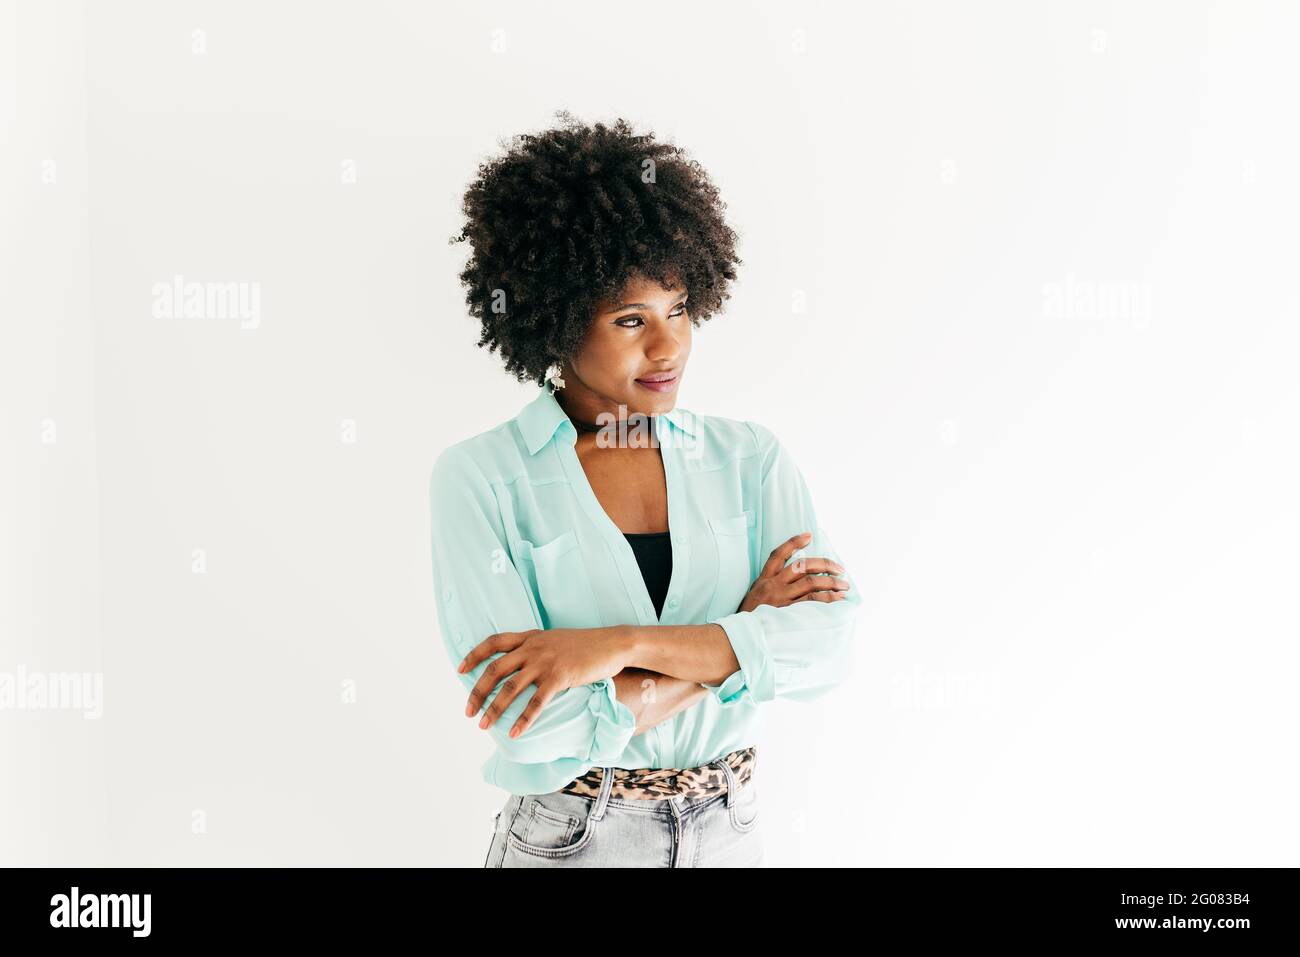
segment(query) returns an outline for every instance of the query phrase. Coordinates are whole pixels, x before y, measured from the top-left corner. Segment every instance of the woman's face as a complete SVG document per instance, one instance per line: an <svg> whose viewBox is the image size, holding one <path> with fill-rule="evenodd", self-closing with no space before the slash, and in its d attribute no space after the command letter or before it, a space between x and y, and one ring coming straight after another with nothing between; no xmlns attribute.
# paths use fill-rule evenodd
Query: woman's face
<svg viewBox="0 0 1300 957"><path fill-rule="evenodd" d="M561 367L565 386L557 394L569 415L593 423L601 412L610 412L621 418L636 412L651 416L673 409L691 347L692 331L685 287L677 283L671 291L666 291L656 282L636 275L627 284L619 298L599 303L578 355ZM671 375L672 380L655 387L643 380Z"/></svg>

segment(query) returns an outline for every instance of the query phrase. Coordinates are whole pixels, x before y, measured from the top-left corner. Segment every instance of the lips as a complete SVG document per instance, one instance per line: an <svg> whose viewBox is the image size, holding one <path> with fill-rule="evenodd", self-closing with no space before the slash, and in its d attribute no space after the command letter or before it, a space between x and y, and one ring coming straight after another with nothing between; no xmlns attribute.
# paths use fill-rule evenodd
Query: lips
<svg viewBox="0 0 1300 957"><path fill-rule="evenodd" d="M679 371L656 373L650 376L636 379L635 382L643 388L653 391L663 393L674 390L677 385L679 377Z"/></svg>

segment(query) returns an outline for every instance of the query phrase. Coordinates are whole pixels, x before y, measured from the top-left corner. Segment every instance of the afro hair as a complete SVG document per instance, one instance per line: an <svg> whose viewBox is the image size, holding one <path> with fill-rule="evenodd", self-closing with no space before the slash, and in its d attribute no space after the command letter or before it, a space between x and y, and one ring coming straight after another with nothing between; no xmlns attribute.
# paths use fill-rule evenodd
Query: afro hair
<svg viewBox="0 0 1300 957"><path fill-rule="evenodd" d="M599 303L619 294L632 277L654 280L667 290L681 282L690 295L689 318L695 327L722 308L741 261L736 254L737 236L723 218L726 206L703 168L675 144L657 142L652 133L637 134L624 119L587 126L560 109L558 127L537 134L519 134L502 143L505 153L482 164L463 198L464 227L449 242L470 242L471 255L460 276L470 314L481 321L480 345L501 353L508 374L541 385L551 364L575 356Z"/></svg>

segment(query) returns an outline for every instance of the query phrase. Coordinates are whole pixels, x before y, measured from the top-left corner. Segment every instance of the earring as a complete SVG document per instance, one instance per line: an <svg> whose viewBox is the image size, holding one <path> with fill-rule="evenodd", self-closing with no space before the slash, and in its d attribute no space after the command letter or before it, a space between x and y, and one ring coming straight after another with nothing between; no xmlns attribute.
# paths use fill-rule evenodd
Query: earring
<svg viewBox="0 0 1300 957"><path fill-rule="evenodd" d="M561 369L559 363L554 363L546 370L546 378L549 385L548 392L554 395L555 389L564 388L565 383L561 377Z"/></svg>

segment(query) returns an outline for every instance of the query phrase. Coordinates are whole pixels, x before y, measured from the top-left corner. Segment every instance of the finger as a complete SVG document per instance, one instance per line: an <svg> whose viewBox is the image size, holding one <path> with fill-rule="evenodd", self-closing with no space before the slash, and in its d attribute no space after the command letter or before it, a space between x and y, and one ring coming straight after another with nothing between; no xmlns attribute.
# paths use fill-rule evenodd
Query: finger
<svg viewBox="0 0 1300 957"><path fill-rule="evenodd" d="M796 549L808 544L812 537L812 532L804 532L790 538L773 550L760 571L760 577L770 577L779 572Z"/></svg>
<svg viewBox="0 0 1300 957"><path fill-rule="evenodd" d="M537 717L558 691L555 687L549 684L544 688L539 686L537 691L525 707L509 733L510 738L516 738L523 734L530 727Z"/></svg>
<svg viewBox="0 0 1300 957"><path fill-rule="evenodd" d="M778 579L789 583L806 574L815 573L826 575L844 575L845 571L842 565L830 559L819 557L797 560L792 564L785 567L778 575Z"/></svg>
<svg viewBox="0 0 1300 957"><path fill-rule="evenodd" d="M794 602L805 601L815 601L832 602L845 600L847 596L842 591L815 591L793 600Z"/></svg>
<svg viewBox="0 0 1300 957"><path fill-rule="evenodd" d="M788 595L799 596L817 592L844 592L850 589L850 584L848 580L824 575L811 575L802 577L787 585Z"/></svg>
<svg viewBox="0 0 1300 957"><path fill-rule="evenodd" d="M488 696L496 686L525 664L523 653L519 651L513 651L489 661L479 678L471 688L466 707L466 716L474 716L485 703Z"/></svg>
<svg viewBox="0 0 1300 957"><path fill-rule="evenodd" d="M813 574L804 577L814 590L847 591L851 589L852 584L848 579L825 574Z"/></svg>
<svg viewBox="0 0 1300 957"><path fill-rule="evenodd" d="M475 646L458 665L458 673L466 673L473 670L480 662L499 652L503 652L512 650L522 643L524 637L529 632L505 632L491 635Z"/></svg>
<svg viewBox="0 0 1300 957"><path fill-rule="evenodd" d="M479 729L486 729L492 726L510 706L516 698L530 686L538 675L536 671L531 669L524 669L506 678L485 712L479 724Z"/></svg>

